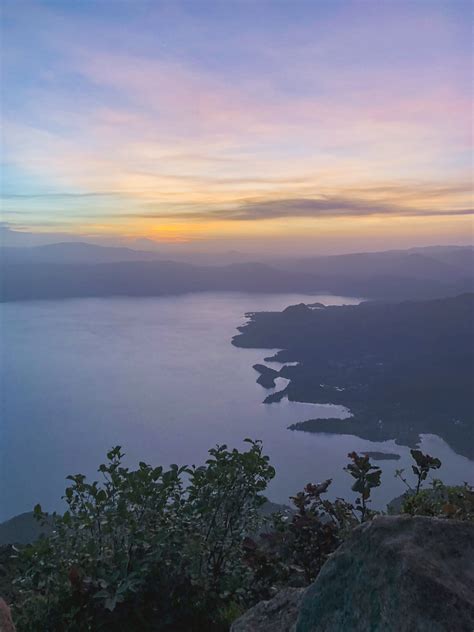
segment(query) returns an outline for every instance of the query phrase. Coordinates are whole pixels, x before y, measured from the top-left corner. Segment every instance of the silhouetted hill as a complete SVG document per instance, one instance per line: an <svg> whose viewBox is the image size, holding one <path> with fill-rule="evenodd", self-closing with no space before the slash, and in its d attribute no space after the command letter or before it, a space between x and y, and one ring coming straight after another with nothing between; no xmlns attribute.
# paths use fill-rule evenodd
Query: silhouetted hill
<svg viewBox="0 0 474 632"><path fill-rule="evenodd" d="M4 264L52 263L61 264L65 263L86 264L137 261L153 261L160 258L159 254L152 252L132 249L124 247L107 247L81 242L63 242L54 244L31 247L3 247L0 251L0 259Z"/></svg>
<svg viewBox="0 0 474 632"><path fill-rule="evenodd" d="M0 546L10 544L27 544L32 542L39 538L41 534L46 534L50 532L48 525L41 525L35 518L33 512L25 512L14 517L4 522L0 523Z"/></svg>
<svg viewBox="0 0 474 632"><path fill-rule="evenodd" d="M278 266L287 269L316 273L330 277L338 277L343 276L347 279L366 279L378 276L425 279L450 280L457 278L472 277L474 270L474 251L472 247L439 247L416 248L405 250L394 250L382 252L349 254L321 257L309 257L279 262Z"/></svg>
<svg viewBox="0 0 474 632"><path fill-rule="evenodd" d="M430 252L430 256L411 251L398 251L280 261L271 266L263 263L243 263L228 265L194 265L187 263L159 260L154 253L118 248L107 248L88 244L66 243L29 249L3 248L0 301L84 297L129 296L155 296L205 291L218 291L327 293L384 299L429 298L460 294L474 289L474 277L469 265L473 250L469 248L459 249L440 249L438 254Z"/></svg>

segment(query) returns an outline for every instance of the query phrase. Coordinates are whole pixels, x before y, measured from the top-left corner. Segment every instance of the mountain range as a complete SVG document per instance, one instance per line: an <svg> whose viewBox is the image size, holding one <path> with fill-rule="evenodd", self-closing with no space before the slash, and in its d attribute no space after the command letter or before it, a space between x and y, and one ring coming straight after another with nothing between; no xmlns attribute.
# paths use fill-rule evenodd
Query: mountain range
<svg viewBox="0 0 474 632"><path fill-rule="evenodd" d="M108 247L76 242L69 242L35 247L5 247L0 249L1 276L0 301L118 296L157 296L206 291L214 291L328 293L379 299L432 298L459 294L474 289L474 247L444 246L368 253L298 258L285 257L226 264L218 259L204 265L197 260L193 262L171 261L161 257L158 252L142 251L119 247ZM239 258L238 253L233 253L234 260Z"/></svg>

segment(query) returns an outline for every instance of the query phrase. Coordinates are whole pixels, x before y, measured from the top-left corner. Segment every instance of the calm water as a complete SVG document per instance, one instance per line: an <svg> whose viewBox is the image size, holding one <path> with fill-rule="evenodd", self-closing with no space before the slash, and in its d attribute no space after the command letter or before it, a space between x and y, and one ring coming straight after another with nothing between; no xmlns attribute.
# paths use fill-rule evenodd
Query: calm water
<svg viewBox="0 0 474 632"><path fill-rule="evenodd" d="M330 296L264 295L210 293L175 297L140 299L95 299L4 304L0 306L2 332L0 450L0 520L30 509L38 501L47 509L57 508L65 486L64 476L78 471L93 476L107 449L121 443L131 465L142 459L154 463L202 463L208 448L220 442L239 447L245 437L260 438L278 473L269 490L271 500L284 502L307 482L333 477L333 493L347 495L350 480L342 470L349 450L382 450L402 454L401 461L382 462L385 484L377 499L379 504L402 492L401 484L393 479L394 469L408 465L408 450L392 443L372 443L349 436L305 434L286 430L288 424L309 418L343 416L348 413L340 407L283 402L270 405L261 404L267 392L257 384L252 365L271 353L267 350L245 350L232 347L231 340L247 311L278 310L300 301L330 304L357 303L357 299ZM455 454L440 438L428 435L423 438L422 448L444 461L441 475L448 483L472 479L472 462Z"/></svg>

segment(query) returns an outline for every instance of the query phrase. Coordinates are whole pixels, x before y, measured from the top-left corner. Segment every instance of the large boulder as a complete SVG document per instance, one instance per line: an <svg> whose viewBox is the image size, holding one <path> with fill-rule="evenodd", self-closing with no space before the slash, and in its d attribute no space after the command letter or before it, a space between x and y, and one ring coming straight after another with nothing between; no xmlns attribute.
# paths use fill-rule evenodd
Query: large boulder
<svg viewBox="0 0 474 632"><path fill-rule="evenodd" d="M262 601L248 611L233 623L230 632L294 632L300 606L305 588L293 588L289 587L280 591L273 599L266 601Z"/></svg>
<svg viewBox="0 0 474 632"><path fill-rule="evenodd" d="M316 581L305 592L296 627L297 632L472 632L474 628L474 525L470 523L424 517L387 516L378 518L355 529L352 535L331 557L323 567Z"/></svg>

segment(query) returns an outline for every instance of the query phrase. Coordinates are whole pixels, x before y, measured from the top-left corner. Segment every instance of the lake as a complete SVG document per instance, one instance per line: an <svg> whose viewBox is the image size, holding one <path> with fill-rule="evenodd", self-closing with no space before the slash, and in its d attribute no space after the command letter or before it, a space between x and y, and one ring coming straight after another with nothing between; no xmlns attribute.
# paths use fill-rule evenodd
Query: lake
<svg viewBox="0 0 474 632"><path fill-rule="evenodd" d="M174 297L146 298L87 299L1 304L1 322L0 521L32 508L39 501L46 510L58 509L67 474L80 472L93 476L109 448L120 443L131 466L142 460L155 464L204 462L207 450L218 442L241 448L244 437L260 438L278 473L267 492L271 501L285 502L307 482L333 478L332 495L349 495L350 477L342 470L349 451L385 451L402 455L399 461L382 461L384 486L374 495L377 507L403 492L402 484L393 478L395 469L410 466L409 450L392 442L372 443L352 436L307 434L287 430L287 425L310 418L348 416L343 407L283 402L267 405L261 403L268 392L257 384L253 365L272 353L268 350L238 349L230 342L249 311L278 310L299 302L321 302L325 304L354 304L359 299L335 296L280 294L201 293ZM454 453L443 440L433 435L424 435L420 449L440 458L444 464L438 476L451 483L472 480L472 462Z"/></svg>

